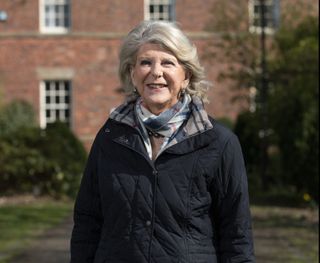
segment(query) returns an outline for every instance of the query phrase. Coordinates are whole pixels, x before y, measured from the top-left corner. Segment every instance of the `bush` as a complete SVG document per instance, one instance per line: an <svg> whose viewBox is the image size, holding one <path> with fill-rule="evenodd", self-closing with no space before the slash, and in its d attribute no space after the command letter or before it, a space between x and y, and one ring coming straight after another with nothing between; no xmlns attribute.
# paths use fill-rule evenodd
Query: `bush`
<svg viewBox="0 0 320 263"><path fill-rule="evenodd" d="M65 123L57 122L49 125L48 126L45 131L44 141L41 148L44 154L48 159L57 164L56 167L57 172L51 183L62 188L61 191L70 195L75 195L79 184L86 160L87 154L82 144L75 136L71 131L69 127Z"/></svg>
<svg viewBox="0 0 320 263"><path fill-rule="evenodd" d="M0 169L1 179L0 187L1 193L31 192L33 191L42 184L50 180L50 176L54 173L54 165L44 156L39 148L41 137L40 139L41 130L38 128L27 127L22 130L17 130L9 135L1 137L0 146L0 150L1 154L0 159Z"/></svg>
<svg viewBox="0 0 320 263"><path fill-rule="evenodd" d="M261 183L262 185L261 179L259 175L260 157L259 155L260 151L260 139L258 135L259 131L259 125L260 127L259 118L254 113L248 112L244 112L239 115L234 128L234 132L238 135L241 145L248 174L249 186L251 188L257 189L261 189Z"/></svg>
<svg viewBox="0 0 320 263"><path fill-rule="evenodd" d="M56 123L49 125L44 131L35 125L31 118L31 111L25 111L26 116L23 116L23 111L7 110L10 109L20 109L23 107L28 108L25 103L20 104L15 102L14 105L10 104L0 114L2 127L6 127L5 132L1 133L0 138L0 192L3 194L10 194L32 192L35 194L49 194L54 196L65 195L74 196L77 190L86 158L86 151L80 142L74 135L67 125L62 123ZM13 111L20 115L18 119L26 121L17 122L13 125L7 124L12 119L8 117Z"/></svg>
<svg viewBox="0 0 320 263"><path fill-rule="evenodd" d="M222 118L217 118L217 121L223 125L231 130L235 129L234 128L234 123L230 118L226 117L220 117Z"/></svg>
<svg viewBox="0 0 320 263"><path fill-rule="evenodd" d="M267 103L268 113L268 165L265 178L261 178L259 172L260 168L260 144L259 131L262 119L259 101L257 101L257 111L253 113L244 113L240 115L235 126L235 130L241 141L248 169L249 179L254 182L254 192L258 194L262 190L268 190L275 200L277 195L279 199L288 199L295 195L301 200L303 196L309 196L318 203L319 193L319 93L318 19L308 18L295 28L282 28L275 36L275 42L277 46L276 55L268 60L269 78L268 99Z"/></svg>
<svg viewBox="0 0 320 263"><path fill-rule="evenodd" d="M4 136L16 131L16 130L21 129L25 127L35 127L36 125L34 110L30 104L24 101L15 101L0 109L0 136Z"/></svg>

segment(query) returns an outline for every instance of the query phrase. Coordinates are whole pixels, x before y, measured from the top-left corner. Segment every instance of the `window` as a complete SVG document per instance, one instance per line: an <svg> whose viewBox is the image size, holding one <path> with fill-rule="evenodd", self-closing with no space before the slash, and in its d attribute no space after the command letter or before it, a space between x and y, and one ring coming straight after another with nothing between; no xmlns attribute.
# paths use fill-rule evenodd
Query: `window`
<svg viewBox="0 0 320 263"><path fill-rule="evenodd" d="M268 33L273 33L278 26L279 26L280 14L279 0L263 0L264 6L265 28L265 32ZM250 28L250 32L254 32L261 33L262 28L261 23L261 15L262 7L261 0L250 0L249 3L249 10Z"/></svg>
<svg viewBox="0 0 320 263"><path fill-rule="evenodd" d="M70 12L70 0L40 0L40 31L47 33L67 33L70 27L70 19L71 21Z"/></svg>
<svg viewBox="0 0 320 263"><path fill-rule="evenodd" d="M175 19L175 5L174 0L145 0L145 19L148 20L161 20L174 21Z"/></svg>
<svg viewBox="0 0 320 263"><path fill-rule="evenodd" d="M40 127L45 128L48 123L52 123L56 121L61 121L66 123L70 126L71 116L71 82L64 80L56 81L50 80L41 82L40 89Z"/></svg>

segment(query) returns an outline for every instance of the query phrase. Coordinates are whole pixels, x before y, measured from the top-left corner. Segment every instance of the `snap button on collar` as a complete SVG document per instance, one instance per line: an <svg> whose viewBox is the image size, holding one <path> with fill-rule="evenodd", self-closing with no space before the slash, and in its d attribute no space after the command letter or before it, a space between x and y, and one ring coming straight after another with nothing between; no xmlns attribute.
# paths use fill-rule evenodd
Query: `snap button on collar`
<svg viewBox="0 0 320 263"><path fill-rule="evenodd" d="M129 141L127 137L123 136L124 137L120 137L119 140L120 142L125 143L127 144Z"/></svg>

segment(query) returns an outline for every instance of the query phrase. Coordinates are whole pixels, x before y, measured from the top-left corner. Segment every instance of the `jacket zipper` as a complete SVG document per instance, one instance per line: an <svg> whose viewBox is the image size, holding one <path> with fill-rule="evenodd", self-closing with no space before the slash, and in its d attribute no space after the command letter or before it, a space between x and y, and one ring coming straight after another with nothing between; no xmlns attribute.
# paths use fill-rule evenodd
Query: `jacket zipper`
<svg viewBox="0 0 320 263"><path fill-rule="evenodd" d="M153 162L150 158L146 156L129 145L127 143L115 140L112 140L115 142L123 146L132 150L137 153L141 156L146 160L153 170L154 181L153 190L153 194L151 222L151 226L150 237L148 253L148 263L151 263L152 245L154 231L155 217L155 210L157 189L158 177L158 172L155 167L154 163L160 155L172 146L165 148L161 151L158 154ZM197 135L199 135L211 129L205 129L207 130L202 130L198 133L187 136L182 140L176 143L180 143L184 141ZM119 122L119 123L124 124L132 128L132 127L124 123ZM187 249L188 253L189 255L189 249ZM186 244L186 240L184 240L185 242L185 246ZM186 229L186 225L185 230L187 233Z"/></svg>
<svg viewBox="0 0 320 263"><path fill-rule="evenodd" d="M151 167L153 171L152 172L154 178L153 189L152 211L151 217L150 236L150 237L148 253L148 263L151 263L152 245L154 229L155 220L156 200L157 190L158 176L158 172L149 157L147 157L143 154L127 144L125 142L113 140L115 142L127 148L132 150L137 153L145 159Z"/></svg>
<svg viewBox="0 0 320 263"><path fill-rule="evenodd" d="M156 202L157 192L157 187L158 177L158 173L155 169L153 172L154 178L154 185L153 202L152 212L151 225L150 241L149 244L148 259L148 263L151 263L152 245L154 231L155 219Z"/></svg>

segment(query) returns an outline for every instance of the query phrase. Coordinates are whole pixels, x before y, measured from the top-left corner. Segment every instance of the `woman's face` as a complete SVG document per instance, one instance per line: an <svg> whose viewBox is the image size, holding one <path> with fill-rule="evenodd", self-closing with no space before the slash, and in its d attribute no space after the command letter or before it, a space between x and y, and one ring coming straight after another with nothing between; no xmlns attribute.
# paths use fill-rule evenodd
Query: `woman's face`
<svg viewBox="0 0 320 263"><path fill-rule="evenodd" d="M148 110L157 115L169 108L178 102L181 88L186 88L189 82L187 75L183 67L174 55L157 44L148 43L141 46L138 51L135 65L131 68L131 79L138 92L142 98L143 104Z"/></svg>

